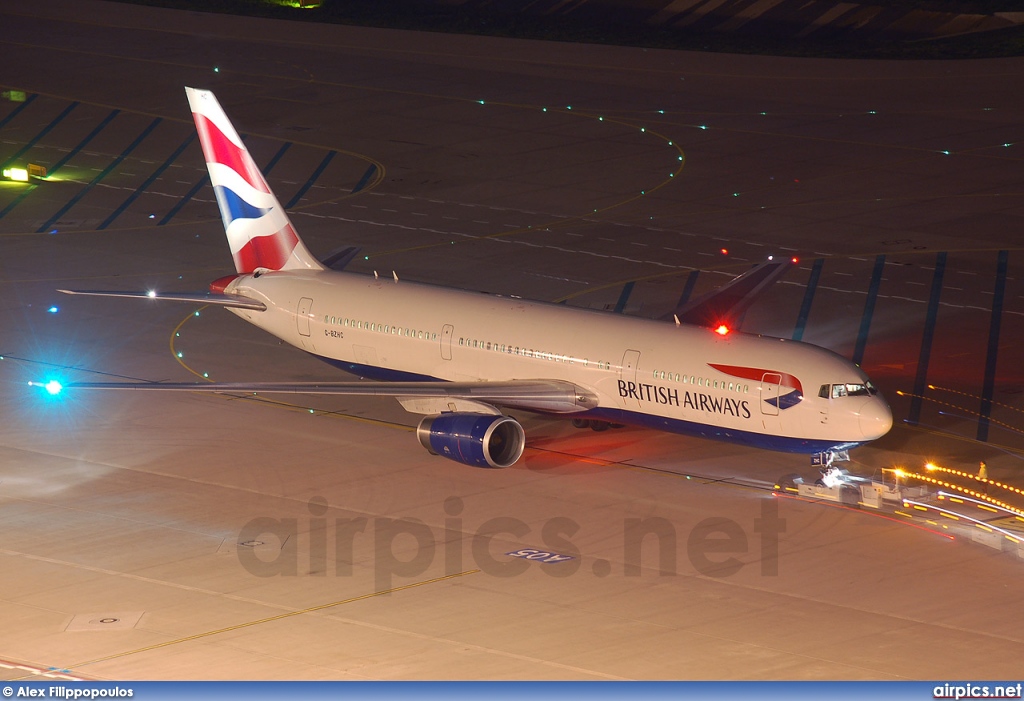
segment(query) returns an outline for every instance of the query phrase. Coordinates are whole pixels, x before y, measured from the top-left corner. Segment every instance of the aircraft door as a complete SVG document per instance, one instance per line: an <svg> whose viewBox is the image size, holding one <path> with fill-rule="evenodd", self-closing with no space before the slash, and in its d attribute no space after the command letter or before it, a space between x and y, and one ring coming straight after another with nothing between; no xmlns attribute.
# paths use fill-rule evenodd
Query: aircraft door
<svg viewBox="0 0 1024 701"><path fill-rule="evenodd" d="M774 416L779 416L779 404L781 375L777 373L765 373L762 378L760 391L761 395L761 411L763 415Z"/></svg>
<svg viewBox="0 0 1024 701"><path fill-rule="evenodd" d="M640 352L635 350L626 350L623 356L620 372L619 394L624 406L629 407L634 407L639 406L639 394L636 388L636 379L639 362ZM631 397L634 401L629 401Z"/></svg>
<svg viewBox="0 0 1024 701"><path fill-rule="evenodd" d="M298 333L303 336L310 337L310 326L312 299L304 297L299 300L296 317Z"/></svg>
<svg viewBox="0 0 1024 701"><path fill-rule="evenodd" d="M446 324L443 328L440 344L441 356L443 360L452 360L451 345L454 328L452 324Z"/></svg>

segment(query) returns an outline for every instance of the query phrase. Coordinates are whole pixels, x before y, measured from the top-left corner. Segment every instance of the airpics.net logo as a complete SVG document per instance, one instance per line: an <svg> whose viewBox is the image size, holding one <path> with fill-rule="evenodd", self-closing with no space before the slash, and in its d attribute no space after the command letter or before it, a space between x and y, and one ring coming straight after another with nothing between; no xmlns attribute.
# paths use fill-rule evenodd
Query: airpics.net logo
<svg viewBox="0 0 1024 701"><path fill-rule="evenodd" d="M608 535L582 533L580 524L566 516L549 517L536 528L515 516L494 516L474 527L465 523L463 498L451 496L443 502L443 527L433 527L416 518L328 517L329 505L325 498L315 496L307 503L309 518L263 516L251 519L240 529L236 549L240 565L254 577L322 576L351 577L371 569L379 591L393 588L396 579L417 578L440 562L447 577L475 569L495 577L515 577L538 565L547 576L570 577L586 567L597 578L617 574L629 577L694 573L716 578L730 577L748 567L758 567L761 576L778 576L779 537L786 531L786 520L779 517L778 499L761 499L760 514L745 525L728 517L710 517L688 526L657 516L623 519L609 539L620 557L594 557L582 551L577 542L609 541Z"/></svg>
<svg viewBox="0 0 1024 701"><path fill-rule="evenodd" d="M958 700L965 699L1014 698L1021 699L1023 683L997 685L968 683L958 684L945 683L934 687L933 692L933 698L950 699Z"/></svg>

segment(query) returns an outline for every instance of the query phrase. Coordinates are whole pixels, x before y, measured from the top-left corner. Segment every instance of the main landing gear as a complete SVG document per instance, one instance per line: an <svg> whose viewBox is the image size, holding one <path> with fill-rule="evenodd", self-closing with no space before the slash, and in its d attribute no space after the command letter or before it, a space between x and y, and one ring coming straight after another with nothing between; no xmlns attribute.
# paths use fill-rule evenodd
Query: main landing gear
<svg viewBox="0 0 1024 701"><path fill-rule="evenodd" d="M610 428L622 428L625 424L614 423L597 420L574 418L572 421L572 425L576 428L580 429L591 428L593 431L600 432L604 431Z"/></svg>

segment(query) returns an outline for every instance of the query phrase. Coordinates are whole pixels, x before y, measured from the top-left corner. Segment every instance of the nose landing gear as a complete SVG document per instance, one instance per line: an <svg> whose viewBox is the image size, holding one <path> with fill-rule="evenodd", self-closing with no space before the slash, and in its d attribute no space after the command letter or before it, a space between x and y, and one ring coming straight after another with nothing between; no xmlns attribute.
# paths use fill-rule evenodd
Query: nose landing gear
<svg viewBox="0 0 1024 701"><path fill-rule="evenodd" d="M849 460L848 451L829 451L812 455L812 464L819 467L820 477L812 484L805 484L803 479L797 474L791 474L781 477L776 485L776 489L809 498L831 501L850 506L858 506L861 499L860 483L864 481L851 475L846 471L839 468L835 463Z"/></svg>
<svg viewBox="0 0 1024 701"><path fill-rule="evenodd" d="M849 461L849 452L845 450L839 451L827 451L823 453L812 455L811 460L812 465L818 465L821 477L815 481L816 485L831 488L837 487L844 481L843 476L844 472L834 465L835 462L845 462Z"/></svg>

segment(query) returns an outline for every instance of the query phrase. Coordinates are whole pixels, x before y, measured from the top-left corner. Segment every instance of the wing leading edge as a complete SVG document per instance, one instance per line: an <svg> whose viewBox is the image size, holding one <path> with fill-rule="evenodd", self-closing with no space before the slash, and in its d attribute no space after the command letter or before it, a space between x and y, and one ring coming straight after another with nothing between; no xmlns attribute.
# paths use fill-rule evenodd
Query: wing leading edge
<svg viewBox="0 0 1024 701"><path fill-rule="evenodd" d="M65 294L76 295L164 300L195 303L210 305L266 311L267 307L263 302L245 296L234 294L202 293L159 293L154 291L146 292L89 290L73 290L59 289L58 291Z"/></svg>
<svg viewBox="0 0 1024 701"><path fill-rule="evenodd" d="M395 397L408 409L417 413L433 413L448 400L463 400L478 408L493 405L562 414L586 411L597 405L597 396L591 391L570 382L557 380L514 380L498 382L274 382L258 383L226 382L196 383L128 382L68 383L65 387L71 389L138 390L147 391L177 391L252 394L306 394ZM424 407L421 412L413 407Z"/></svg>

